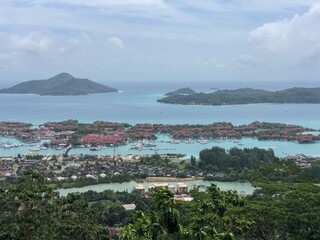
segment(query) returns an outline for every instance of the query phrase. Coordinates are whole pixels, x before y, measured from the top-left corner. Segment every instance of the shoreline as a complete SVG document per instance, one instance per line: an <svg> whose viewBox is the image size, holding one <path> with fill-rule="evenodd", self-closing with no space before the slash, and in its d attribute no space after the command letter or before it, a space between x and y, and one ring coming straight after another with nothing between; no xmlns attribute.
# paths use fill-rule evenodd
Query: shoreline
<svg viewBox="0 0 320 240"><path fill-rule="evenodd" d="M185 178L169 177L148 177L143 181L148 182L185 182L189 181L204 180L204 177L194 177L194 176L190 178Z"/></svg>

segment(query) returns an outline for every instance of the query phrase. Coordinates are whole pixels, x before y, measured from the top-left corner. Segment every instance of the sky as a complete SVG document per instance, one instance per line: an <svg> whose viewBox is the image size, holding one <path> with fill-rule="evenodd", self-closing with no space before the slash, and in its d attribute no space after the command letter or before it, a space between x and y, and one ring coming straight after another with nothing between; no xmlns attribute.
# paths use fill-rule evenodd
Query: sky
<svg viewBox="0 0 320 240"><path fill-rule="evenodd" d="M0 85L7 85L33 79L46 79L61 72L67 72L77 77L86 78L99 82L154 81L173 82L207 82L263 81L282 82L320 82L320 0L280 0L276 1L264 0L0 0Z"/></svg>

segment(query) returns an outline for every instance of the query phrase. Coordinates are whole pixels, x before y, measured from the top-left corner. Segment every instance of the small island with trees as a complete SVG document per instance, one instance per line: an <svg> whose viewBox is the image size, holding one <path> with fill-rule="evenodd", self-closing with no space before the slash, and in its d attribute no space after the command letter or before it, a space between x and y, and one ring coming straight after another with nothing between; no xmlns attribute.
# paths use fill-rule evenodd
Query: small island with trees
<svg viewBox="0 0 320 240"><path fill-rule="evenodd" d="M61 73L51 78L46 80L34 80L23 82L12 87L11 88L1 89L0 93L23 94L51 95L52 96L77 95L85 95L95 93L101 93L118 92L118 90L92 81L88 79L76 78L71 75L67 73Z"/></svg>
<svg viewBox="0 0 320 240"><path fill-rule="evenodd" d="M158 102L165 103L175 104L190 105L228 105L247 104L270 103L284 104L287 103L320 103L320 88L298 88L296 87L273 92L265 90L248 88L243 88L232 90L218 90L214 92L210 93L197 93L189 95L173 95L162 98L157 100Z"/></svg>

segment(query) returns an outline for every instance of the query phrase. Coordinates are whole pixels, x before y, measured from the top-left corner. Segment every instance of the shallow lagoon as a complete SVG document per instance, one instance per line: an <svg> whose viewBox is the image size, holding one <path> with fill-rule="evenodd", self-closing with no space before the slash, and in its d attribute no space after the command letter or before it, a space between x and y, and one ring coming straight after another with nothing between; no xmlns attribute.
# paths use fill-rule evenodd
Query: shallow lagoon
<svg viewBox="0 0 320 240"><path fill-rule="evenodd" d="M157 103L156 100L162 96L162 93L156 92L151 93L142 91L128 91L124 92L103 94L95 94L84 96L43 96L19 94L0 94L0 121L20 121L29 122L35 124L40 124L51 121L60 121L70 119L76 119L80 122L93 122L97 120L120 122L127 122L131 124L140 123L157 123L180 124L186 123L205 124L222 121L232 122L234 124L247 124L257 120L262 121L286 123L298 124L303 126L320 129L320 104L257 104L243 105L221 106L192 106L176 105Z"/></svg>
<svg viewBox="0 0 320 240"><path fill-rule="evenodd" d="M113 183L93 185L83 187L79 188L59 189L58 190L61 196L65 196L69 193L78 192L82 193L90 190L98 192L101 192L105 190L122 191L126 191L131 192L138 183L134 181L119 183ZM230 182L208 181L196 180L194 181L189 181L185 182L189 187L189 189L193 189L193 186L197 186L201 185L204 186L208 186L212 184L216 184L220 189L224 191L229 190L236 190L239 194L242 190L247 194L252 194L255 188L253 187L251 183L245 182ZM160 182L144 182L142 183L144 186L146 191L148 190L148 186L159 183ZM176 186L178 182L170 182L170 184Z"/></svg>

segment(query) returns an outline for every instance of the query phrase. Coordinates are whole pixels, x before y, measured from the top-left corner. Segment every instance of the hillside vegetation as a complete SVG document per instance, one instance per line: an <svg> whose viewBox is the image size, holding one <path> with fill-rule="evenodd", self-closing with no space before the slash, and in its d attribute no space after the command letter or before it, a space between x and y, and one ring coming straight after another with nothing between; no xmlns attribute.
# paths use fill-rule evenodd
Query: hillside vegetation
<svg viewBox="0 0 320 240"><path fill-rule="evenodd" d="M181 88L175 91L166 93L165 95L167 96L182 95L189 95L197 93L192 89L188 87L184 88Z"/></svg>

